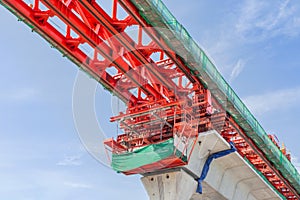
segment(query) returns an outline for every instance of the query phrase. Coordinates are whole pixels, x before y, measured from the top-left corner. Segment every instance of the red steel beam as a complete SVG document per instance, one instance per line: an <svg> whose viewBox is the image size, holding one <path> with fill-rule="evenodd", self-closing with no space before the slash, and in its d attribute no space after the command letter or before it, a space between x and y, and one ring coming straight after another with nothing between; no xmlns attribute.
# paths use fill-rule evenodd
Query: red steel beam
<svg viewBox="0 0 300 200"><path fill-rule="evenodd" d="M147 56L143 55L141 51L139 51L139 47L125 32L121 32L125 30L116 29L118 28L118 27L113 19L111 19L109 15L103 10L95 0L88 1L84 0L80 0L76 1L76 3L83 7L94 19L96 21L100 22L110 33L113 36L130 52L138 59L140 63L147 67L148 70L152 73L154 77L158 79L157 82L160 83L164 84L167 88L174 88L175 86L171 80L167 77L163 77L156 65L154 61L153 61ZM134 22L135 25L138 22ZM131 25L130 23L126 26ZM129 20L132 21L134 20Z"/></svg>
<svg viewBox="0 0 300 200"><path fill-rule="evenodd" d="M145 30L155 43L162 49L166 50L165 52L181 70L188 78L192 83L199 82L197 83L201 84L200 80L191 74L189 69L185 64L181 57L175 54L173 50L169 48L169 47L165 41L159 36L153 28L148 29L146 28ZM120 4L142 27L153 27L147 23L141 16L139 12L135 6L129 1L131 0L117 0ZM160 27L155 27L158 28Z"/></svg>
<svg viewBox="0 0 300 200"><path fill-rule="evenodd" d="M130 65L126 63L118 53L114 51L95 33L93 29L83 22L78 16L73 13L71 9L66 6L63 1L57 0L41 0L44 4L46 6L57 16L61 19L77 33L78 35L99 52L108 60L129 77L131 81L135 83L138 86L143 89L147 95L153 95L156 99L160 99L162 97L160 93L154 89L151 85L147 84L142 84L147 82L146 80L134 71Z"/></svg>
<svg viewBox="0 0 300 200"><path fill-rule="evenodd" d="M37 11L32 8L23 1L21 0L2 0L17 16L19 18L31 27L34 31L38 33L45 39L54 47L61 51L64 56L66 56L77 65L81 67L85 70L94 78L102 84L112 92L124 100L130 99L131 101L135 102L138 100L127 91L119 91L115 86L118 80L117 80L112 77L106 72L101 70L102 67L98 67L97 63L89 62L89 57L77 47L70 45L70 38L68 38L62 34L46 20L50 17L50 12L41 11Z"/></svg>

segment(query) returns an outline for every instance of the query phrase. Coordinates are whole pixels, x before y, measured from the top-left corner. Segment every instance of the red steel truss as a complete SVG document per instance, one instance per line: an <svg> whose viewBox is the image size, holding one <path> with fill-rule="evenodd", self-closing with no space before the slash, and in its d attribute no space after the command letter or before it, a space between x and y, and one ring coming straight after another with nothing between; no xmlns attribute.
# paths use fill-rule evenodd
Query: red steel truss
<svg viewBox="0 0 300 200"><path fill-rule="evenodd" d="M96 0L34 0L33 4L25 0L0 0L1 3L39 34L64 55L98 81L106 88L125 102L127 106L126 112L111 118L111 121L118 121L124 133L117 136L116 140L111 139L104 142L114 152L125 152L137 148L169 139L175 135L196 141L198 134L211 129L217 130L226 140L234 142L239 154L247 160L283 195L288 199L295 200L300 197L295 190L244 132L239 126L224 110L210 94L209 90L205 89L200 79L191 72L180 57L174 53L156 32L142 17L130 0L112 0L112 12L108 14ZM133 171L127 172L127 174L142 173L157 170L162 163L158 163ZM181 160L170 160L171 165L165 165L165 168L181 166L188 163ZM133 32L130 27L137 27ZM119 17L121 11L124 16Z"/></svg>

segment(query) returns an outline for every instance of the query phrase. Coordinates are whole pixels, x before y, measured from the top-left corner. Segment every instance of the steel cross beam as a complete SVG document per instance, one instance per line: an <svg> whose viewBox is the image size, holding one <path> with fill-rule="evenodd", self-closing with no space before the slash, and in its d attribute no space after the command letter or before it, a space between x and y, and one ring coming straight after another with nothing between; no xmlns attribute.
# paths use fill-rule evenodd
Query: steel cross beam
<svg viewBox="0 0 300 200"><path fill-rule="evenodd" d="M67 6L62 1L46 0L41 1L49 8L70 27L93 48L96 48L102 55L104 57L114 64L127 77L145 92L146 96L150 95L154 96L155 100L170 96L174 96L173 90L181 91L184 90L189 91L189 89L185 88L181 85L176 85L172 80L175 74L181 78L185 75L175 68L173 69L159 68L150 56L157 51L156 45L152 42L147 46L143 46L141 42L142 38L141 28L139 28L139 41L137 45L125 32L119 33L123 30L134 23L128 16L125 21L131 22L125 26L123 22L124 20L120 22L116 19L109 18L108 16L95 1L88 2L84 1L73 1L73 6ZM132 66L126 66L125 62L118 53L120 48L126 48L125 56ZM139 65L141 65L147 69L147 77L143 77L139 76ZM107 47L109 46L98 38L97 39L93 31L97 30L96 34L100 35L107 40L111 47ZM72 12L79 10L80 11L76 15ZM101 29L96 28L100 23ZM111 57L109 56L109 52L114 55ZM118 24L114 26L108 23ZM122 24L122 28L119 28L119 24ZM146 79L150 80L151 86ZM161 87L156 87L158 83ZM113 39L109 38L112 34ZM102 29L102 33L98 31ZM166 69L170 73L166 73ZM82 20L77 15L81 16Z"/></svg>
<svg viewBox="0 0 300 200"><path fill-rule="evenodd" d="M125 33L117 33L117 26L122 25L121 31L126 27L131 25L133 22L126 24L124 23L132 21L128 16L126 20L116 20L112 23L118 25L108 27L114 30L107 30L102 27L107 27L107 24L114 19L108 18L108 14L101 13L102 19L97 19L86 11L79 2L75 1L64 2L55 0L35 0L35 4L31 6L22 1L18 0L13 7L18 11L20 6L27 9L28 13L23 15L32 25L38 27L37 31L43 30L42 36L52 39L52 35L48 36L48 30L55 30L55 26L52 26L49 22L51 18L55 16L62 20L66 25L66 31L62 33L56 29L57 34L64 38L59 41L51 41L51 43L57 43L53 46L58 46L66 45L68 51L76 52L80 52L85 55L85 60L81 59L78 64L86 63L97 68L97 75L106 77L110 82L103 84L122 99L135 105L136 103L149 100L149 96L153 96L154 101L160 99L170 96L174 96L172 90L182 90L186 89L181 85L177 85L171 80L175 77L185 76L178 69L169 67L170 63L165 66L159 67L149 56L159 50L151 43L151 47L139 44L135 44L133 40ZM82 51L81 52L79 45L87 43L92 47L94 56L91 58ZM144 100L140 95L136 98L129 90L136 87L145 94ZM118 67L119 73L112 76L105 69L111 67ZM147 76L141 76L141 68L138 68L140 64L148 70ZM126 43L126 49L124 56L117 53L123 48ZM49 9L47 10L41 10L39 7L41 4ZM98 52L106 59L98 60ZM79 37L71 37L74 31ZM116 34L115 38L111 38L108 34ZM127 78L127 85L122 80ZM64 48L63 53L70 55L70 53L66 53ZM120 95L120 91L127 94ZM143 49L150 49L148 52ZM129 58L126 62L125 57ZM11 0L6 2L10 4ZM100 29L98 25L102 25ZM165 93L162 96L161 92ZM106 34L110 31L112 33Z"/></svg>
<svg viewBox="0 0 300 200"><path fill-rule="evenodd" d="M55 48L57 48L63 55L67 57L78 66L80 67L102 84L109 90L115 94L120 98L124 100L129 100L136 102L137 100L132 94L127 91L122 91L115 87L118 80L111 76L105 71L103 70L104 62L97 61L91 62L88 55L80 49L79 49L77 45L74 46L74 39L70 38L69 35L64 35L51 24L49 22L50 12L38 10L36 7L32 8L32 7L21 0L3 0L4 5L14 13L20 20L29 25L32 29L32 31L37 32Z"/></svg>
<svg viewBox="0 0 300 200"><path fill-rule="evenodd" d="M101 53L101 55L114 65L129 77L131 81L135 83L138 86L148 95L152 94L158 100L161 96L159 92L154 90L152 86L148 85L150 84L134 70L132 68L119 54L108 46L98 35L95 31L80 19L71 9L66 6L64 2L55 0L42 0L43 3L57 16L61 19L73 30L80 36L80 39L84 39L92 48Z"/></svg>
<svg viewBox="0 0 300 200"><path fill-rule="evenodd" d="M143 55L141 51L139 51L139 46L143 45L140 37L137 45L126 33L119 34L124 30L124 28L117 30L118 26L113 21L98 4L95 0L89 2L84 0L80 0L76 2L77 6L83 7L93 18L93 21L97 21L108 30L110 34L116 38L127 50L127 51L132 53L136 59L148 69L152 73L159 83L163 83L166 87L171 88L175 88L173 82L167 77L163 77L155 63L152 59L147 56ZM135 24L137 24L131 16L130 16L129 20ZM117 12L117 7L114 7L114 16ZM115 0L113 1L116 3L118 2ZM131 24L127 24L126 27Z"/></svg>
<svg viewBox="0 0 300 200"><path fill-rule="evenodd" d="M198 77L193 76L190 72L190 70L186 65L180 56L176 55L173 50L169 48L168 44L162 38L159 34L157 34L155 30L151 29L145 29L145 30L155 43L163 49L169 49L166 53L170 59L174 62L187 77L193 83L198 82L196 83L202 84ZM118 1L122 6L138 23L140 25L143 27L151 27L143 18L140 14L136 7L132 4L130 0L118 0Z"/></svg>

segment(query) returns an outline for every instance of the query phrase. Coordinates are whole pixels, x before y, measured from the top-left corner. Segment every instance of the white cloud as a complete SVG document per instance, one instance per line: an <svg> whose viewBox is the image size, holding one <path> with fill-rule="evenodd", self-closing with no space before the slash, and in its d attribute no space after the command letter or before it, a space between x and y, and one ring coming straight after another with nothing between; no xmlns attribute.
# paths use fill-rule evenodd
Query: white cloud
<svg viewBox="0 0 300 200"><path fill-rule="evenodd" d="M254 58L257 58L257 54L260 50L256 51L256 50L245 52L250 48L245 48L246 45L253 45L262 44L271 40L278 36L295 37L300 35L300 6L290 0L278 1L244 0L246 1L241 1L232 8L232 13L222 20L220 24L216 26L214 34L211 34L212 29L207 35L206 33L205 44L210 48L207 48L213 57L218 59L218 66L220 70L225 77L229 77L229 80L236 78L235 76L239 70L232 68L232 63L236 62L236 57L249 61Z"/></svg>
<svg viewBox="0 0 300 200"><path fill-rule="evenodd" d="M292 155L291 160L292 164L295 166L299 173L300 173L300 163L299 159L295 157Z"/></svg>
<svg viewBox="0 0 300 200"><path fill-rule="evenodd" d="M246 0L248 1L245 1L240 10L240 17L236 25L236 31L240 33L244 33L244 32L249 30L254 27L256 23L253 22L257 21L257 19L265 6L265 3L261 1L251 0Z"/></svg>
<svg viewBox="0 0 300 200"><path fill-rule="evenodd" d="M299 9L289 0L282 1L281 3L263 1L255 0L247 0L242 6L240 12L240 16L238 21L236 25L236 30L239 35L249 42L255 42L269 38L277 36L296 36L300 34L300 24L298 23L299 15Z"/></svg>
<svg viewBox="0 0 300 200"><path fill-rule="evenodd" d="M255 95L244 98L243 99L244 102L251 111L252 112L257 115L261 115L267 112L274 111L284 108L284 109L288 109L298 105L300 101L300 87L297 88L289 89L274 91L259 95Z"/></svg>
<svg viewBox="0 0 300 200"><path fill-rule="evenodd" d="M238 77L240 73L241 73L245 66L245 61L241 59L239 59L233 68L230 75L229 82L231 82Z"/></svg>
<svg viewBox="0 0 300 200"><path fill-rule="evenodd" d="M64 185L72 188L87 189L93 188L93 186L88 184L75 182L64 182Z"/></svg>
<svg viewBox="0 0 300 200"><path fill-rule="evenodd" d="M76 155L72 156L65 156L65 158L61 161L60 161L55 165L66 166L80 166L82 163L80 159L81 159L81 155Z"/></svg>

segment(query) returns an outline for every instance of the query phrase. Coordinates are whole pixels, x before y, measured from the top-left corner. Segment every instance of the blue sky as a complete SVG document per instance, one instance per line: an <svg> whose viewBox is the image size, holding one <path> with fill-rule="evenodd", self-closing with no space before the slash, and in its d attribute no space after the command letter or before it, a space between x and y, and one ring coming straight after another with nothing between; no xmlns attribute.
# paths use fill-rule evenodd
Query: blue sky
<svg viewBox="0 0 300 200"><path fill-rule="evenodd" d="M0 6L0 47L1 63L0 86L0 198L5 199L25 200L38 199L105 199L109 200L118 199L147 199L146 194L139 180L139 176L126 177L116 173L102 165L87 153L80 141L73 121L72 104L72 91L78 68L54 49L40 37L34 33L5 9ZM167 0L165 2L172 12L213 59L218 68L261 123L267 132L276 134L280 140L291 150L295 160L295 164L300 168L300 160L299 130L298 125L300 121L300 57L300 3L296 1L267 1L251 0L205 1L191 0L187 1ZM104 131L113 130L114 125L108 124L108 120L104 121L109 115L109 110L103 102L110 101L110 95L98 88L99 93L96 98L102 103L96 103L97 113Z"/></svg>

